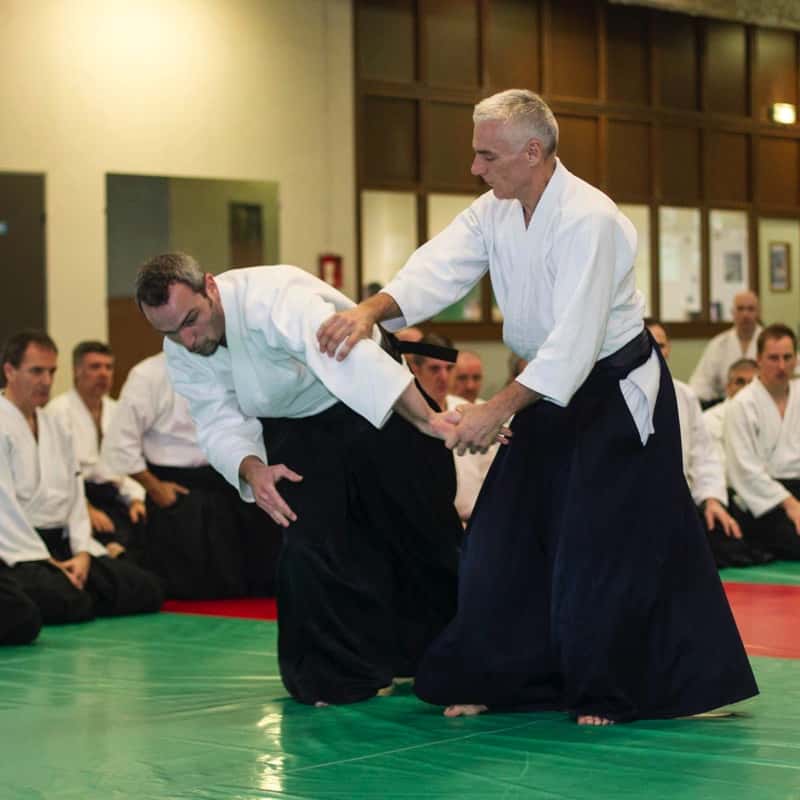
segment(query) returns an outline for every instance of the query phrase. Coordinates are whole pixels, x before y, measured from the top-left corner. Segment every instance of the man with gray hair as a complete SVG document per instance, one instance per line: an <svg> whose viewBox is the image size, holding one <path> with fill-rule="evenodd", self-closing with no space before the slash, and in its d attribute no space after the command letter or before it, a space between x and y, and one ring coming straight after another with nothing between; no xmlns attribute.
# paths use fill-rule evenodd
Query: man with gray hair
<svg viewBox="0 0 800 800"><path fill-rule="evenodd" d="M486 449L512 413L512 442L497 453L472 516L460 567L458 615L427 652L417 673L416 691L423 700L446 706L447 716L469 715L492 709L566 709L580 724L601 725L639 718L672 717L699 713L754 695L757 688L683 474L675 394L667 368L643 325L643 301L634 280L635 228L606 195L570 173L557 157L558 124L542 98L527 90L508 90L475 106L472 172L492 188L413 255L397 276L377 295L332 316L317 331L321 351L340 359L381 320L393 321L386 326L418 324L466 295L488 270L503 319L504 342L528 362L517 378L484 404L465 405L448 445L461 452Z"/></svg>

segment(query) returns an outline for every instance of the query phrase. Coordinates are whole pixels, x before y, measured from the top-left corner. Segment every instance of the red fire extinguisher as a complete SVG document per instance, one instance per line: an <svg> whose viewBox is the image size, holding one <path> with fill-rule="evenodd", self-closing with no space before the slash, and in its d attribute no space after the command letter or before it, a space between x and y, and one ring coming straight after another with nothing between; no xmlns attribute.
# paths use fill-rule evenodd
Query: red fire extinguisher
<svg viewBox="0 0 800 800"><path fill-rule="evenodd" d="M335 288L341 289L343 285L343 260L341 255L331 254L321 254L318 258L319 277L324 281Z"/></svg>

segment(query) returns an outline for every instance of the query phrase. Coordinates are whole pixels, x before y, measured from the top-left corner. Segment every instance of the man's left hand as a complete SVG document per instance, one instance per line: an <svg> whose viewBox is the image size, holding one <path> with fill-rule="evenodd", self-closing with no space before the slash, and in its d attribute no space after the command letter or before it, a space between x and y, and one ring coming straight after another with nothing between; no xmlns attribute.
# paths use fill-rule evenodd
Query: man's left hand
<svg viewBox="0 0 800 800"><path fill-rule="evenodd" d="M128 513L131 523L135 524L142 520L146 519L146 506L141 500L133 500L128 507Z"/></svg>
<svg viewBox="0 0 800 800"><path fill-rule="evenodd" d="M474 453L478 452L485 453L496 441L506 445L510 440L512 433L505 424L507 416L505 411L496 409L491 402L482 404L465 404L457 408L461 418L452 434L446 441L446 445L459 455L463 455L467 452Z"/></svg>
<svg viewBox="0 0 800 800"><path fill-rule="evenodd" d="M74 584L80 589L84 589L88 576L91 564L89 553L84 550L66 561L60 562L59 566L72 577Z"/></svg>
<svg viewBox="0 0 800 800"><path fill-rule="evenodd" d="M722 528L725 536L737 539L742 539L742 532L737 522L731 516L720 502L713 498L708 498L705 503L704 516L709 532L713 530L717 521Z"/></svg>

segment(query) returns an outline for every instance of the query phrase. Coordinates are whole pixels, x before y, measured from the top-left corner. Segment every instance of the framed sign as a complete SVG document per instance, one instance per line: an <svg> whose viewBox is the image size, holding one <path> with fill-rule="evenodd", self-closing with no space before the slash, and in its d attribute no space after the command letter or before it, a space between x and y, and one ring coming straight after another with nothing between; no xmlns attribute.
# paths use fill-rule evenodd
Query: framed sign
<svg viewBox="0 0 800 800"><path fill-rule="evenodd" d="M790 255L790 246L788 242L769 242L769 287L771 292L788 292L791 288Z"/></svg>

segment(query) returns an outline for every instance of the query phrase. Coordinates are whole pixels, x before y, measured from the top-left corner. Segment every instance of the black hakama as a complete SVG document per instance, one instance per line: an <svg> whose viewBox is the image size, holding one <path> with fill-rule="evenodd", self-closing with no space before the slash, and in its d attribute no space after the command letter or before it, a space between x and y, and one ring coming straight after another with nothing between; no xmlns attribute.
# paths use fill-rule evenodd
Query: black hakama
<svg viewBox="0 0 800 800"><path fill-rule="evenodd" d="M655 431L644 448L617 382L649 357L653 340L643 333L615 354L600 361L565 409L541 400L514 416L512 444L500 448L485 482L468 529L461 563L458 615L426 653L417 674L416 691L422 699L435 704L484 704L495 710L566 710L573 714L595 714L619 721L695 714L756 695L757 688L682 471L678 413L672 380L659 352L662 373L654 418Z"/></svg>
<svg viewBox="0 0 800 800"><path fill-rule="evenodd" d="M19 562L5 572L37 607L44 624L58 624L84 622L99 616L118 616L159 611L163 602L163 595L158 577L123 558L92 557L88 577L83 590L77 589L57 566L45 560ZM39 529L38 532L53 558L65 562L72 557L69 541L61 529Z"/></svg>
<svg viewBox="0 0 800 800"><path fill-rule="evenodd" d="M753 518L749 513L741 510L736 503L731 492L729 492L729 502L727 507L730 514L738 523L743 534L741 540L726 535L721 525L717 522L711 531L707 531L707 539L717 568L754 566L771 562L775 558L773 554L759 546L753 538L752 527ZM700 509L701 527L707 530L706 522Z"/></svg>
<svg viewBox="0 0 800 800"><path fill-rule="evenodd" d="M242 501L236 491L211 467L168 467L149 464L148 469L161 480L174 482L189 489L189 494L179 494L175 503L166 509L158 506L147 496L147 522L131 549L131 556L138 563L160 576L164 583L166 597L180 599L207 599L274 594L275 573L281 539L277 527L262 510Z"/></svg>
<svg viewBox="0 0 800 800"><path fill-rule="evenodd" d="M747 527L751 540L756 546L773 554L775 558L783 560L800 560L800 538L793 523L784 511L783 506L779 505L757 518L747 513L743 523ZM785 489L791 493L795 498L800 499L800 479L778 479Z"/></svg>
<svg viewBox="0 0 800 800"><path fill-rule="evenodd" d="M31 643L38 635L42 624L41 615L37 606L22 590L15 580L11 577L10 570L4 566L0 568L0 645L18 645Z"/></svg>
<svg viewBox="0 0 800 800"><path fill-rule="evenodd" d="M278 570L279 665L284 684L292 696L303 702L350 703L371 697L396 676L413 676L422 653L455 613L457 552L461 526L453 504L456 487L452 455L440 441L423 435L395 413L380 431L341 403L321 413L304 419L262 419L266 444L271 464L283 463L304 477L301 483L282 480L276 488L299 517L284 532L284 547Z"/></svg>
<svg viewBox="0 0 800 800"><path fill-rule="evenodd" d="M97 509L104 512L114 524L114 531L110 533L93 530L93 536L105 546L112 542L127 548L135 537L142 522L136 524L131 521L128 510L116 486L112 483L97 483L85 481L85 491L88 502Z"/></svg>

